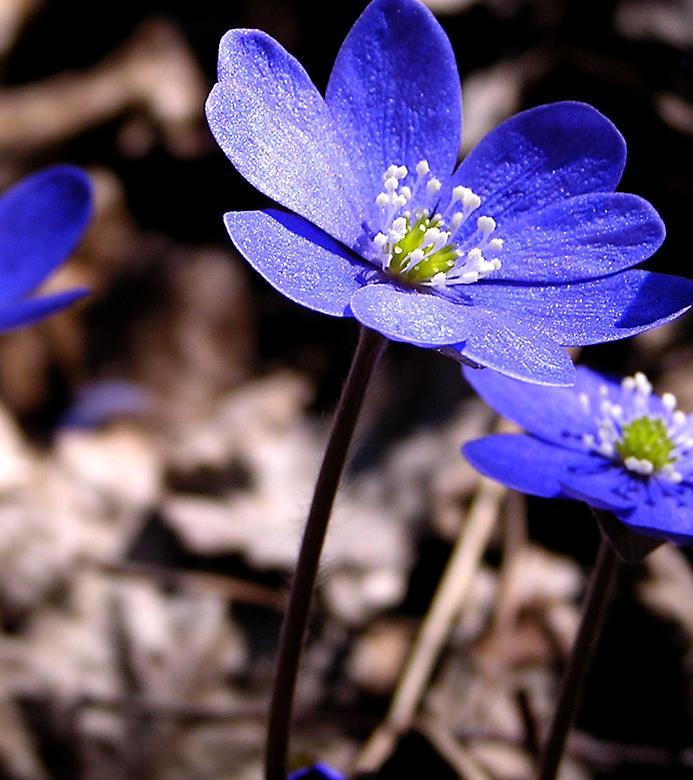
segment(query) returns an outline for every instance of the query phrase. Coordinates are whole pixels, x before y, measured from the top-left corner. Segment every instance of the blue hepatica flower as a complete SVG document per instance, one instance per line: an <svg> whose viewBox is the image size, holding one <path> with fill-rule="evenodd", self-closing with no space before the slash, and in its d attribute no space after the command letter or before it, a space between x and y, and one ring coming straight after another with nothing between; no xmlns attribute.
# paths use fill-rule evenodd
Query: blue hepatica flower
<svg viewBox="0 0 693 780"><path fill-rule="evenodd" d="M91 216L91 191L88 178L81 170L70 166L55 166L26 178L5 193L0 199L0 332L34 322L64 308L85 295L87 290L79 288L36 297L28 297L68 256L79 240Z"/></svg>
<svg viewBox="0 0 693 780"><path fill-rule="evenodd" d="M575 386L570 388L539 387L516 381L492 372L465 369L465 377L490 406L525 429L527 433L492 435L466 444L463 449L465 457L480 472L522 492L545 497L579 499L596 508L609 511L633 530L680 543L693 543L693 415L678 410L676 398L670 393L656 396L648 379L640 372L619 382L578 366Z"/></svg>
<svg viewBox="0 0 693 780"><path fill-rule="evenodd" d="M630 268L652 255L664 239L664 225L650 204L635 195L614 192L625 165L625 142L613 124L591 106L573 102L554 103L520 113L489 133L458 167L461 127L461 84L450 43L431 13L417 0L374 0L358 19L339 52L323 99L300 64L269 36L257 30L231 29L221 41L218 78L207 103L209 125L225 154L252 185L292 213L272 209L225 214L227 230L240 252L280 293L305 306L333 316L351 317L391 339L438 349L465 362L487 366L513 377L544 384L572 384L575 371L562 345L584 345L626 337L674 318L693 303L693 282Z"/></svg>
<svg viewBox="0 0 693 780"><path fill-rule="evenodd" d="M345 780L344 775L331 768L325 764L321 763L317 763L312 766L299 770L290 774L288 780Z"/></svg>

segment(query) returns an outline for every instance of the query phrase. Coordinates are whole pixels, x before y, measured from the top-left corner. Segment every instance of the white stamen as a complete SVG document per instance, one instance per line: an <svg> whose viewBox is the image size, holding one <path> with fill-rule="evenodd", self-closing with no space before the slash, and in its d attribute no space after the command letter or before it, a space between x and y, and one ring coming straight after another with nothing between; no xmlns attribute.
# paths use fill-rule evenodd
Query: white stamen
<svg viewBox="0 0 693 780"><path fill-rule="evenodd" d="M669 462L658 466L647 457L639 458L631 454L623 458L623 466L630 471L645 477L655 475L672 484L677 484L685 478L677 464L688 462L690 448L693 444L693 416L676 409L677 399L672 393L664 393L661 397L661 407L651 402L653 386L641 371L621 381L620 389L603 385L599 387L598 416L596 420L596 435L588 432L582 436L583 443L588 449L607 457L617 459L622 458L618 450L625 439L628 426L644 418L663 425L671 449L663 451ZM592 400L584 393L580 393L579 398L581 407L588 413ZM659 435L653 427L653 436ZM655 459L664 457L656 454Z"/></svg>
<svg viewBox="0 0 693 780"><path fill-rule="evenodd" d="M491 234L496 228L496 223L494 219L490 217L486 216L480 216L477 221L477 226L479 230L482 234L487 235Z"/></svg>
<svg viewBox="0 0 693 780"><path fill-rule="evenodd" d="M417 177L412 185L407 166L390 164L383 176L383 191L378 194L375 201L380 211L379 221L372 240L381 267L399 275L405 275L426 259L444 250L439 262L452 266L446 271L435 271L435 264L431 265L432 278L426 279L424 274L416 280L420 285L443 286L472 283L484 278L501 267L500 257L486 257L483 252L498 253L504 245L501 238L489 238L496 229L496 221L487 216L478 217L476 233L467 232L458 245L454 237L470 216L481 204L481 199L470 188L458 185L453 188L449 207L441 213L433 210L432 197L442 190L442 181L430 175L430 166L426 160L420 160L415 167ZM421 231L417 250L409 251L397 245L415 228ZM462 207L455 210L454 205L459 202ZM393 268L394 257L398 259Z"/></svg>
<svg viewBox="0 0 693 780"><path fill-rule="evenodd" d="M625 459L624 465L630 470L643 475L651 475L654 471L653 463L646 459L641 459L631 456Z"/></svg>
<svg viewBox="0 0 693 780"><path fill-rule="evenodd" d="M673 412L676 408L677 404L677 400L675 395L669 392L667 392L662 395L661 399L663 405L669 412Z"/></svg>
<svg viewBox="0 0 693 780"><path fill-rule="evenodd" d="M680 472L676 470L672 464L666 464L661 470L662 476L669 481L675 484L682 482L683 476Z"/></svg>
<svg viewBox="0 0 693 780"><path fill-rule="evenodd" d="M380 232L374 237L373 242L378 249L382 251L386 247L387 243L387 236L381 232Z"/></svg>
<svg viewBox="0 0 693 780"><path fill-rule="evenodd" d="M385 189L389 192L394 192L398 187L399 182L396 176L391 176L385 179L384 184Z"/></svg>
<svg viewBox="0 0 693 780"><path fill-rule="evenodd" d="M431 178L428 182L426 186L427 192L430 194L434 194L440 191L442 185L440 181L436 178Z"/></svg>

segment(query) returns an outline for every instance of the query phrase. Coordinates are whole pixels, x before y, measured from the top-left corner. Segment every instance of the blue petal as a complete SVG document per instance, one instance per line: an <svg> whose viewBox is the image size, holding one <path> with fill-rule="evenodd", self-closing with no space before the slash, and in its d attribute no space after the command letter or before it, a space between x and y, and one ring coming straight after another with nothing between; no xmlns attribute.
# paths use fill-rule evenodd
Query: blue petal
<svg viewBox="0 0 693 780"><path fill-rule="evenodd" d="M466 158L455 173L446 191L459 184L472 188L483 199L479 213L493 216L501 224L524 213L538 210L556 201L587 192L609 192L616 188L625 165L626 149L622 136L609 120L589 105L573 102L562 102L537 107L514 116L489 133Z"/></svg>
<svg viewBox="0 0 693 780"><path fill-rule="evenodd" d="M642 480L629 472L618 462L594 455L594 459L600 461L600 467L586 472L579 470L571 474L567 474L561 482L561 486L565 495L584 502L595 508L610 511L620 516L624 513L629 513L639 499Z"/></svg>
<svg viewBox="0 0 693 780"><path fill-rule="evenodd" d="M505 240L501 255L502 267L492 275L494 279L528 282L562 283L609 275L634 265L650 257L660 247L665 235L664 226L658 214L648 202L637 196L624 193L592 193L557 202L538 212L532 212L518 221L501 223L497 234Z"/></svg>
<svg viewBox="0 0 693 780"><path fill-rule="evenodd" d="M373 200L382 187L382 174L390 164L404 164L412 170L421 159L428 159L433 175L443 178L451 173L459 152L462 115L460 81L452 49L444 32L429 10L421 3L414 0L376 0L369 4L348 35L338 55L326 92L326 100L343 133L346 146L363 179L369 182Z"/></svg>
<svg viewBox="0 0 693 780"><path fill-rule="evenodd" d="M669 275L633 270L603 278L561 285L553 285L498 283L489 279L469 286L465 291L473 302L481 307L526 318L560 344L573 346L600 343L628 337L665 323L683 314L693 303L693 281Z"/></svg>
<svg viewBox="0 0 693 780"><path fill-rule="evenodd" d="M91 216L91 190L89 180L84 171L70 166L56 166L26 178L9 190L0 200L0 302L23 296L30 292L64 261L77 244Z"/></svg>
<svg viewBox="0 0 693 780"><path fill-rule="evenodd" d="M351 299L351 309L354 315L363 325L379 332L388 338L424 347L446 345L460 340L470 333L469 317L474 312L472 307L451 301L435 294L415 289L398 287L389 283L368 285L357 291Z"/></svg>
<svg viewBox="0 0 693 780"><path fill-rule="evenodd" d="M120 417L130 415L141 415L152 408L153 398L144 388L125 380L109 379L92 382L81 389L72 405L63 416L59 423L60 427L83 429L96 429Z"/></svg>
<svg viewBox="0 0 693 780"><path fill-rule="evenodd" d="M299 216L275 210L244 212L228 212L224 218L229 235L240 252L265 279L280 292L297 303L325 314L341 317L352 315L348 308L352 294L364 285L374 269L354 257L340 244Z"/></svg>
<svg viewBox="0 0 693 780"><path fill-rule="evenodd" d="M89 293L84 287L70 290L46 296L31 298L19 301L3 302L0 306L0 331L6 331L22 325L26 325L37 321L65 308Z"/></svg>
<svg viewBox="0 0 693 780"><path fill-rule="evenodd" d="M582 469L589 468L594 459L587 454L565 449L524 434L497 434L469 442L463 446L463 455L479 472L513 489L529 494L548 498L565 497L560 482L575 468Z"/></svg>
<svg viewBox="0 0 693 780"><path fill-rule="evenodd" d="M490 368L510 377L535 384L569 386L575 382L575 369L566 351L547 335L518 318L506 313L496 313L470 306L467 317L469 334L464 341L447 347L441 351L451 357Z"/></svg>
<svg viewBox="0 0 693 780"><path fill-rule="evenodd" d="M656 479L651 478L643 483L639 499L632 511L616 512L617 517L634 530L661 537L680 544L691 544L693 540L693 484L663 485Z"/></svg>
<svg viewBox="0 0 693 780"><path fill-rule="evenodd" d="M362 211L375 195L369 191L360 199L361 186L346 155L331 115L323 99L300 64L269 36L257 30L231 30L222 39L219 58L219 82L210 93L206 108L210 127L218 143L239 172L255 187L270 198L307 219L351 247L361 233Z"/></svg>
<svg viewBox="0 0 693 780"><path fill-rule="evenodd" d="M579 365L576 369L574 387L566 388L537 386L513 379L493 371L465 367L463 371L464 377L485 402L498 413L517 424L529 433L546 440L569 448L584 449L582 434L593 430L594 424L592 417L580 404L579 395L584 392L591 398L598 398L599 386L610 383L608 379Z"/></svg>
<svg viewBox="0 0 693 780"><path fill-rule="evenodd" d="M313 766L298 770L290 775L288 780L345 780L345 776L323 763L316 763Z"/></svg>

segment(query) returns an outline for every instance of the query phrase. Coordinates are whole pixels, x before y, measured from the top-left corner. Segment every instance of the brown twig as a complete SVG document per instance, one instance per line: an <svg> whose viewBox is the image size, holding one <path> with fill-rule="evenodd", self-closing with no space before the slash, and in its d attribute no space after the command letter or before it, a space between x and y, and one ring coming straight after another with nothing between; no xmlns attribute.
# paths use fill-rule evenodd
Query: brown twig
<svg viewBox="0 0 693 780"><path fill-rule="evenodd" d="M502 501L506 494L505 489L497 483L483 478L470 508L467 520L463 525L441 581L415 642L400 679L385 719L372 735L357 761L356 771L368 773L378 767L390 752L396 739L413 721L436 662L468 596L473 579L497 522Z"/></svg>

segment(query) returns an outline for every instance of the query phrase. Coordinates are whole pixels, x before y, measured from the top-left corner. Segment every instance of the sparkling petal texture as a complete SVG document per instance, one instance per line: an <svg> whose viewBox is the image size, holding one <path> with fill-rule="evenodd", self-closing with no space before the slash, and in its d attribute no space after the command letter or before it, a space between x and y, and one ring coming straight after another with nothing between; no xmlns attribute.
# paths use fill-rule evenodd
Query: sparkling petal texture
<svg viewBox="0 0 693 780"><path fill-rule="evenodd" d="M463 449L465 456L478 470L510 487L535 495L572 498L611 512L631 529L679 543L693 544L693 463L685 454L673 461L678 473L676 481L663 469L643 473L625 465L617 454L618 444L608 453L596 448L597 424L602 425L605 411L618 403L618 419L628 421L631 407L635 416L642 415L641 406L632 407L635 387L646 387L636 402L660 419L671 420L672 406L652 393L645 377L636 375L622 384L580 366L574 388L546 388L515 381L486 370L464 369L464 375L489 405L527 430L527 434L494 435L467 444ZM685 434L687 423L683 422L670 429ZM583 440L584 433L592 437L592 444ZM682 444L684 454L688 446Z"/></svg>
<svg viewBox="0 0 693 780"><path fill-rule="evenodd" d="M78 242L91 216L91 188L85 172L70 166L55 166L24 179L0 197L0 301L7 301L21 297L30 292L63 262ZM13 327L21 323L20 307L30 304L26 303L7 310L4 327ZM12 311L18 319L14 323Z"/></svg>
<svg viewBox="0 0 693 780"><path fill-rule="evenodd" d="M207 113L214 136L240 173L262 192L296 214L291 216L272 211L226 215L228 232L249 261L277 289L300 304L334 316L353 316L389 338L439 350L460 361L488 366L508 376L539 384L570 385L575 372L562 346L592 344L632 335L677 317L693 303L693 282L627 269L652 255L664 238L664 227L652 206L636 196L613 192L621 177L626 154L625 141L611 122L591 106L574 102L553 103L520 113L489 133L450 176L459 147L461 111L459 78L451 45L430 11L417 0L372 0L358 20L339 51L324 100L298 62L266 34L252 30L232 30L222 39L218 82L208 100ZM447 278L443 266L434 285L404 286L387 271L400 236L406 208L435 207L436 198L445 225L461 225L451 240L461 259ZM382 181L385 169L405 163L409 171ZM491 216L497 223L493 244L480 216ZM435 243L434 237L419 260L408 254L413 270ZM427 160L431 170L414 171L421 159ZM482 199L477 211L469 199L474 193ZM492 270L496 251L502 267ZM428 177L440 177L430 190Z"/></svg>
<svg viewBox="0 0 693 780"><path fill-rule="evenodd" d="M364 287L352 296L351 305L352 313L363 325L379 332L392 340L404 341L421 346L437 346L446 345L460 340L469 334L470 326L467 322L467 315L473 313L473 309L433 294L424 294L414 289L397 287L390 284L378 284Z"/></svg>
<svg viewBox="0 0 693 780"><path fill-rule="evenodd" d="M454 54L445 34L429 10L417 0L376 0L367 7L348 35L337 57L326 93L326 101L343 133L345 144L354 163L374 194L380 191L382 174L390 164L406 165L411 171L420 160L427 159L435 176L448 177L455 165L460 145L461 125L461 90Z"/></svg>
<svg viewBox="0 0 693 780"><path fill-rule="evenodd" d="M222 39L219 57L219 79L208 99L206 109L210 127L218 143L237 169L253 186L278 203L308 219L334 237L351 246L361 232L361 213L374 196L370 191L360 197L362 182L353 172L326 104L301 65L267 34L253 30L231 30Z"/></svg>
<svg viewBox="0 0 693 780"><path fill-rule="evenodd" d="M550 498L564 497L561 481L567 469L584 467L595 459L586 454L561 448L527 435L517 434L497 434L467 443L463 448L464 457L481 473L500 482L513 489L534 495Z"/></svg>
<svg viewBox="0 0 693 780"><path fill-rule="evenodd" d="M581 393L596 397L600 385L606 382L604 376L578 365L575 376L575 385L569 388L545 387L540 390L530 384L517 381L493 371L463 367L463 373L465 378L483 400L500 414L536 436L564 447L585 450L581 438L584 432L591 429L591 417L585 410L578 399Z"/></svg>
<svg viewBox="0 0 693 780"><path fill-rule="evenodd" d="M3 301L0 305L0 331L4 331L32 323L63 309L87 295L89 291L83 288L77 288L50 295L9 302Z"/></svg>
<svg viewBox="0 0 693 780"><path fill-rule="evenodd" d="M443 351L451 357L465 358L476 364L486 366L515 379L538 384L563 386L572 385L575 380L575 369L565 350L535 328L515 316L487 311L471 306L466 315L470 329L468 337L462 342L449 346Z"/></svg>
<svg viewBox="0 0 693 780"><path fill-rule="evenodd" d="M363 286L365 279L375 271L356 258L343 246L299 216L274 210L226 213L224 220L229 234L237 248L253 267L274 287L291 300L325 314L336 316L351 316L349 305L352 294Z"/></svg>
<svg viewBox="0 0 693 780"><path fill-rule="evenodd" d="M458 184L470 187L482 198L483 212L502 222L583 193L613 191L620 180L625 163L626 149L622 136L611 122L590 105L574 102L561 102L546 105L525 111L509 119L485 136L461 164L449 184L448 191Z"/></svg>
<svg viewBox="0 0 693 780"><path fill-rule="evenodd" d="M631 336L674 319L686 311L693 302L693 282L680 277L643 271L633 270L603 278L560 285L498 283L489 279L469 287L464 291L475 304L502 313L521 314L559 344L575 346L606 342Z"/></svg>
<svg viewBox="0 0 693 780"><path fill-rule="evenodd" d="M550 205L540 211L534 211L520 220L503 224L502 234L505 242L502 253L503 265L493 276L498 279L526 282L565 282L604 276L629 268L649 257L658 249L665 237L664 225L656 212L648 202L634 195L623 193L599 193L583 195Z"/></svg>

